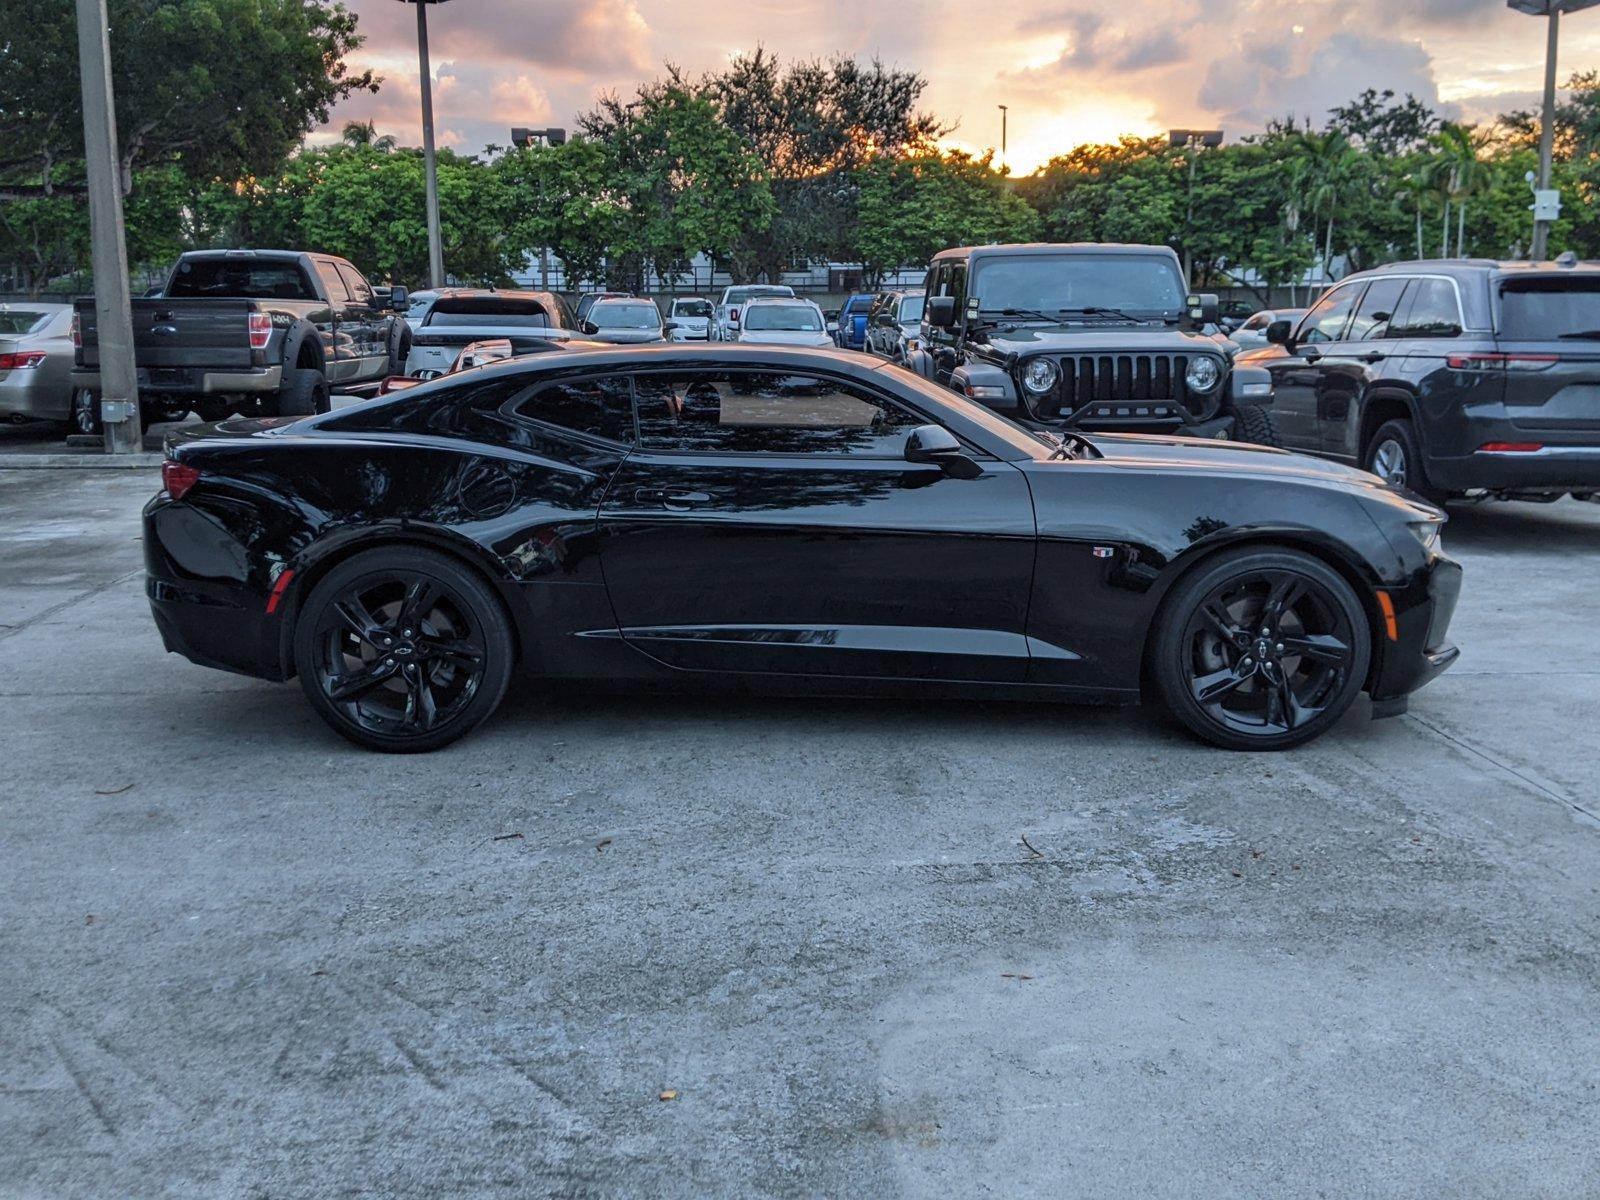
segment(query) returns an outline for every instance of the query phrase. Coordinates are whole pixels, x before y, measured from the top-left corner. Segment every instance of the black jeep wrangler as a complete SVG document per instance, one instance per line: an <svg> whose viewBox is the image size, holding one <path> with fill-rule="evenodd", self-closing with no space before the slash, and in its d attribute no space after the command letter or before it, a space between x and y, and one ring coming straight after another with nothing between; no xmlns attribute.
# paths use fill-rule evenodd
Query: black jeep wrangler
<svg viewBox="0 0 1600 1200"><path fill-rule="evenodd" d="M950 249L934 257L927 278L920 347L908 358L910 368L1029 426L1052 431L1073 429L1173 434L1279 444L1266 407L1272 400L1272 379L1266 369L1233 365L1238 348L1217 330L1217 297L1188 295L1177 254L1162 246L1086 244L1021 244Z"/></svg>

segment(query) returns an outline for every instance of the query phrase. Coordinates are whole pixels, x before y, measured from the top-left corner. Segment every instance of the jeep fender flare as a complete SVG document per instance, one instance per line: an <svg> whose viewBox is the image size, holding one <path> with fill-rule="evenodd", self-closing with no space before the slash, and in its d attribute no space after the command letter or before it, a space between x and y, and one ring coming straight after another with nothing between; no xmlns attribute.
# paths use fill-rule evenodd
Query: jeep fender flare
<svg viewBox="0 0 1600 1200"><path fill-rule="evenodd" d="M1021 413L1022 405L1016 386L1009 372L1003 368L989 363L968 361L955 367L951 374L950 385L952 389L986 407L1005 413ZM998 389L998 395L993 391L975 396L970 393L969 388Z"/></svg>
<svg viewBox="0 0 1600 1200"><path fill-rule="evenodd" d="M934 376L934 365L932 355L925 349L919 347L907 354L905 361L905 367L920 376L932 380Z"/></svg>

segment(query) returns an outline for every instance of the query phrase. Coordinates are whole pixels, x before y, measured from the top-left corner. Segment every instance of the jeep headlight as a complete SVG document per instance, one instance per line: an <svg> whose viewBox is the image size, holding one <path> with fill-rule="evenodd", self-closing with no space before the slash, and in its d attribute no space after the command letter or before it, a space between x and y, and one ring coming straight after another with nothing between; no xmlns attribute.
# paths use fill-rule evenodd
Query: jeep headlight
<svg viewBox="0 0 1600 1200"><path fill-rule="evenodd" d="M1048 358L1039 357L1029 361L1023 369L1022 380L1024 388L1032 394L1043 394L1049 392L1056 384L1059 374L1056 364Z"/></svg>
<svg viewBox="0 0 1600 1200"><path fill-rule="evenodd" d="M1204 393L1213 390L1220 380L1221 374L1219 367L1213 358L1201 356L1193 358L1188 365L1185 377L1185 381L1189 389L1195 392Z"/></svg>

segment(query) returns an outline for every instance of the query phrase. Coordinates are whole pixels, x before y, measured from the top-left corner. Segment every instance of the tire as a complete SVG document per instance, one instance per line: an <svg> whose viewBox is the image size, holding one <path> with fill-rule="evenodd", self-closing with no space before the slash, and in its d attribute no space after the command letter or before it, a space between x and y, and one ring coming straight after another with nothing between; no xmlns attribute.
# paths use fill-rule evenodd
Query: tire
<svg viewBox="0 0 1600 1200"><path fill-rule="evenodd" d="M294 659L302 688L313 708L338 734L366 748L391 754L433 751L462 737L487 719L499 705L512 675L515 653L509 618L491 588L469 568L443 554L421 548L397 547L366 551L335 567L314 587L299 614L293 636Z"/></svg>
<svg viewBox="0 0 1600 1200"><path fill-rule="evenodd" d="M1197 568L1178 583L1161 607L1150 649L1149 674L1163 707L1193 734L1219 747L1236 750L1283 750L1309 742L1343 717L1364 686L1372 651L1370 622L1355 592L1337 572L1308 554L1286 548L1250 547L1226 552Z"/></svg>
<svg viewBox="0 0 1600 1200"><path fill-rule="evenodd" d="M300 417L330 412L331 404L327 382L321 371L314 368L296 368L287 370L285 383L276 394L272 407L272 415L283 417Z"/></svg>
<svg viewBox="0 0 1600 1200"><path fill-rule="evenodd" d="M68 433L74 435L100 436L104 433L99 406L100 397L88 388L80 388L73 391L68 417Z"/></svg>
<svg viewBox="0 0 1600 1200"><path fill-rule="evenodd" d="M412 342L412 337L408 326L402 321L397 320L398 329L391 337L390 352L386 376L394 376L404 374L405 368Z"/></svg>
<svg viewBox="0 0 1600 1200"><path fill-rule="evenodd" d="M1235 440L1275 448L1284 448L1278 435L1269 410L1259 405L1241 405L1236 409Z"/></svg>
<svg viewBox="0 0 1600 1200"><path fill-rule="evenodd" d="M1394 419L1383 424L1375 431L1363 453L1362 464L1365 469L1395 486L1408 489L1435 503L1443 503L1444 493L1430 484L1426 476L1420 446L1412 423L1405 419Z"/></svg>

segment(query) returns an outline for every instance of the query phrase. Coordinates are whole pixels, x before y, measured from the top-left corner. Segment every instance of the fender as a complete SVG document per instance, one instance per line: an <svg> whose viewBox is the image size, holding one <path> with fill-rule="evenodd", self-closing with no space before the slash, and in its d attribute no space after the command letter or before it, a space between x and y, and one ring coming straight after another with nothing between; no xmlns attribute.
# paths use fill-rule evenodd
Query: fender
<svg viewBox="0 0 1600 1200"><path fill-rule="evenodd" d="M1024 414L1023 406L1010 373L1001 367L988 363L969 360L958 365L952 373L950 383L953 390L997 412L1010 416L1020 416Z"/></svg>
<svg viewBox="0 0 1600 1200"><path fill-rule="evenodd" d="M1274 400L1274 389L1271 374L1266 368L1250 365L1234 365L1231 370L1230 387L1230 408L1235 411L1243 404L1251 404L1264 407L1271 406Z"/></svg>
<svg viewBox="0 0 1600 1200"><path fill-rule="evenodd" d="M920 346L907 354L904 366L921 377L932 380L934 378L933 359L930 353Z"/></svg>
<svg viewBox="0 0 1600 1200"><path fill-rule="evenodd" d="M290 326L284 337L282 362L286 369L292 369L298 361L303 346L308 340L312 347L317 369L326 375L326 356L321 336L314 323L300 318Z"/></svg>

